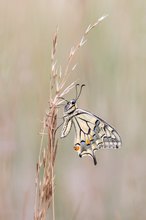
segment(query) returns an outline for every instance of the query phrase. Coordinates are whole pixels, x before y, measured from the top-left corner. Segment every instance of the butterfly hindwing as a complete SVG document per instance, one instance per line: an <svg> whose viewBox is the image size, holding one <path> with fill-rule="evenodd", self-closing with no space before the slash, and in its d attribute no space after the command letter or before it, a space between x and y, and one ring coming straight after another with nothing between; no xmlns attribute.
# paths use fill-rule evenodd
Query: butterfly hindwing
<svg viewBox="0 0 146 220"><path fill-rule="evenodd" d="M78 153L80 157L88 155L92 157L94 161L94 164L96 164L95 151L102 148L119 148L121 145L121 139L119 135L114 128L113 128L103 120L99 118L91 113L80 109L79 108L77 114L73 117L73 121L76 133L75 142L75 146L74 148Z"/></svg>

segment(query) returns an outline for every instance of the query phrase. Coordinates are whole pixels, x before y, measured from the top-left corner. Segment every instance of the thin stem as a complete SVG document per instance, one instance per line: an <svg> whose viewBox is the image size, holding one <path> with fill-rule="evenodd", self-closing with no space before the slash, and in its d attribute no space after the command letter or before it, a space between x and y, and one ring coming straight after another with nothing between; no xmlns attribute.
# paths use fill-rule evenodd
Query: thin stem
<svg viewBox="0 0 146 220"><path fill-rule="evenodd" d="M53 220L55 220L55 208L54 195L54 174L53 163L51 167L52 171L52 208ZM52 159L53 159L53 158L52 157ZM53 161L52 160L52 162L53 162Z"/></svg>
<svg viewBox="0 0 146 220"><path fill-rule="evenodd" d="M45 120L43 120L43 129L41 135L40 147L39 154L39 162L37 163L37 167L36 180L36 184L35 195L34 212L38 217L38 210L40 206L40 204L37 204L41 201L39 200L38 199L38 194L39 180L39 173L41 162L41 154L43 146L44 137L45 129Z"/></svg>

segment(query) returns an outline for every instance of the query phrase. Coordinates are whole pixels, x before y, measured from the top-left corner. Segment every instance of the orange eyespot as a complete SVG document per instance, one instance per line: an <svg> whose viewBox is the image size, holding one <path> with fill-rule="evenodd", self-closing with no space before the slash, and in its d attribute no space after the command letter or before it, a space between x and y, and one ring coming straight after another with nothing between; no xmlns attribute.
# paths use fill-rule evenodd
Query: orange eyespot
<svg viewBox="0 0 146 220"><path fill-rule="evenodd" d="M77 151L81 150L80 149L80 146L74 146L74 150Z"/></svg>
<svg viewBox="0 0 146 220"><path fill-rule="evenodd" d="M86 145L89 145L90 144L90 140L88 139L86 139Z"/></svg>

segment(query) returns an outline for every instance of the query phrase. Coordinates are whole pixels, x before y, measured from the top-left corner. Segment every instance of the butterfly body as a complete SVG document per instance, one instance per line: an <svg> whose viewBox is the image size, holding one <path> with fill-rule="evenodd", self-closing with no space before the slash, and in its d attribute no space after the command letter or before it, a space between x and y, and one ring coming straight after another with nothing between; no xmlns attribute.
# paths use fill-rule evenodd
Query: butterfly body
<svg viewBox="0 0 146 220"><path fill-rule="evenodd" d="M95 115L89 112L82 109L77 108L76 101L78 99L74 99L66 103L64 110L64 114L63 118L64 120L63 127L61 135L62 138L68 135L73 125L74 126L75 132L74 148L77 152L80 157L85 156L91 156L93 159L95 166L97 163L95 155L95 151L102 148L119 148L121 145L121 139L119 135L115 129L103 120Z"/></svg>

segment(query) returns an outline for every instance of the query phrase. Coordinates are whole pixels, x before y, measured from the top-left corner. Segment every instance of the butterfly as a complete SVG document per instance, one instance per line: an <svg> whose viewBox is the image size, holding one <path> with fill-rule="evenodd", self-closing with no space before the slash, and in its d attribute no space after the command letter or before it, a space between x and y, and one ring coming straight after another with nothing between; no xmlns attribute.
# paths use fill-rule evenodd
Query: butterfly
<svg viewBox="0 0 146 220"><path fill-rule="evenodd" d="M96 150L104 148L119 148L121 145L121 139L117 131L110 125L102 119L91 113L82 109L77 108L77 101L80 96L82 89L85 84L81 85L79 93L77 95L77 88L79 84L77 84L76 87L76 98L69 101L63 98L67 103L64 108L63 121L63 125L61 134L61 138L62 138L66 137L69 133L73 125L74 126L75 132L74 150L78 153L79 157L87 156L91 156L95 166L97 163L95 152Z"/></svg>

